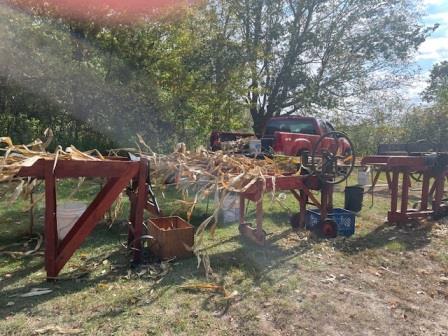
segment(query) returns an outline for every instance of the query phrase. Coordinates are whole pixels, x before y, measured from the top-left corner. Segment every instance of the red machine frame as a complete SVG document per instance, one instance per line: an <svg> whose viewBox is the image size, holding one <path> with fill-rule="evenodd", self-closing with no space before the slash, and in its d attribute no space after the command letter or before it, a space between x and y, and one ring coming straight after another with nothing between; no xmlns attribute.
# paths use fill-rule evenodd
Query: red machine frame
<svg viewBox="0 0 448 336"><path fill-rule="evenodd" d="M448 207L443 204L443 200L445 180L448 178L448 167L440 168L435 168L428 164L425 156L398 156L376 155L363 158L361 165L370 165L376 167L378 170L372 182L372 186L375 185L382 171L386 174L388 185L391 192L391 205L388 214L388 222L406 222L413 219L424 218L430 216L436 217L448 214ZM409 201L409 194L411 186L411 174L422 174L422 187L420 197L420 204L417 209L408 209ZM401 176L401 207L398 206L400 191L400 174ZM429 209L429 201L432 201L431 209ZM431 186L431 179L434 180Z"/></svg>
<svg viewBox="0 0 448 336"><path fill-rule="evenodd" d="M24 167L18 172L17 177L30 177L45 180L45 225L44 232L46 244L45 255L45 267L48 279L56 278L60 271L94 228L121 193L129 185L133 186L128 193L131 203L129 234L129 241L134 251L134 262L140 262L140 238L142 234L144 209L157 214L157 207L148 201L149 186L147 179L149 172L149 166L147 160L131 161L121 158L110 158L104 161L64 160L57 161L41 159L30 167ZM97 177L106 178L107 182L61 242L58 238L56 212L57 208L56 183L57 179L70 178L78 178L81 177Z"/></svg>
<svg viewBox="0 0 448 336"><path fill-rule="evenodd" d="M333 209L333 185L321 182L317 176L313 175L309 175L299 176L294 175L290 176L280 176L260 178L245 191L240 193L240 231L243 235L247 236L262 246L265 241L265 234L262 227L263 221L263 194L267 192L278 191L290 191L299 203L298 222L298 227L304 227L306 219L306 206L310 204L320 209L321 218L326 220L328 213ZM245 223L245 215L246 199L256 203L256 228L252 228ZM314 196L311 190L321 191L321 202Z"/></svg>

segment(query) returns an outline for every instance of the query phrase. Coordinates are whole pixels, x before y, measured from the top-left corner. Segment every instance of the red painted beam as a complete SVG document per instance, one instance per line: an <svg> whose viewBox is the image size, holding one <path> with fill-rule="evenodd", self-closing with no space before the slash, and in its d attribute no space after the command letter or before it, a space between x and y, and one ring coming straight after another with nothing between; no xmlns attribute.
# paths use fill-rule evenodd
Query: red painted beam
<svg viewBox="0 0 448 336"><path fill-rule="evenodd" d="M129 166L138 166L139 162L116 160L97 161L79 160L65 160L61 159L56 162L56 166L54 169L55 178L67 178L90 177L118 177L122 175ZM40 159L32 167L24 167L18 172L17 177L27 177L44 178L46 165L50 164L53 170L55 160L50 160Z"/></svg>
<svg viewBox="0 0 448 336"><path fill-rule="evenodd" d="M411 170L422 170L429 169L425 161L425 158L420 156L400 156L378 155L374 155L372 156L367 156L362 159L361 162L362 165L372 165L388 167L392 168L393 167L404 167Z"/></svg>
<svg viewBox="0 0 448 336"><path fill-rule="evenodd" d="M371 155L373 156L368 156L364 157L361 161L361 165L386 165L390 156L378 155Z"/></svg>
<svg viewBox="0 0 448 336"><path fill-rule="evenodd" d="M133 246L134 250L134 262L139 264L141 255L141 240L139 239L142 235L143 227L143 220L145 205L147 203L148 193L148 186L146 182L146 179L149 173L148 168L148 163L146 159L141 159L139 167L138 178L138 188L136 200L135 215L135 219L133 224L134 232L134 242Z"/></svg>
<svg viewBox="0 0 448 336"><path fill-rule="evenodd" d="M52 162L54 161L49 161L42 159L36 162L30 167L22 167L16 176L19 177L31 177L43 179L45 176L45 171L46 163L48 162Z"/></svg>
<svg viewBox="0 0 448 336"><path fill-rule="evenodd" d="M56 266L56 260L58 244L56 209L56 182L55 177L52 172L52 167L51 162L45 162L44 168L45 172L45 225L44 229L45 239L45 266L48 277L56 277L58 273Z"/></svg>

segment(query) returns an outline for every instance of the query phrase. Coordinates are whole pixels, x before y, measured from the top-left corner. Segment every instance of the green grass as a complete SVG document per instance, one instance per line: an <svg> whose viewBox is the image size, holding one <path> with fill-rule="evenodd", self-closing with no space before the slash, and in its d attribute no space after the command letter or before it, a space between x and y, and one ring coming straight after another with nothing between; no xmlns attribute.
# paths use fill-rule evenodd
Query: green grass
<svg viewBox="0 0 448 336"><path fill-rule="evenodd" d="M159 276L160 266L155 265L152 273L145 267L133 270L129 268L130 255L119 243L125 240L126 226L118 220L111 227L101 222L64 268L60 277L73 278L86 274L76 279L46 282L42 256L38 255L16 259L0 254L0 335L32 335L36 329L55 326L78 329L86 335L264 335L331 334L330 330L345 334L376 327L386 335L390 329L404 335L416 327L431 328L440 321L431 319L427 314L438 311L441 320L444 316L443 298L438 296L426 312L406 312L413 322L397 322L392 315L384 315L382 309L388 310L388 297L418 306L419 295L413 289L411 295L398 285L401 280L412 287L415 281L415 269L428 268L430 273L419 286L425 286L425 292L430 292L447 263L446 250L446 235L442 225L437 226L438 234L434 236L431 228L415 225L393 226L382 224L389 204L387 198L377 197L372 208L367 198L363 210L357 218L356 234L352 237L329 240L314 239L306 232L293 233L289 227L289 213L276 203L271 204L270 195L266 195L264 228L268 233L267 246L260 247L240 237L236 223L220 225L214 237L207 234L206 245L214 275L206 280L202 266L198 268L196 258L173 261L165 275ZM28 240L29 214L22 211L28 202L22 200L10 205L4 189L0 209L0 246L8 246L8 250L25 251L33 246L23 246ZM180 289L181 285L208 282L224 285L227 291L239 293L229 303L221 293ZM179 194L173 189L164 191L165 199L159 197L162 209L168 214L185 214L185 210L172 202ZM74 199L90 201L98 190L98 183L86 181ZM205 201L200 203L191 221L196 227L212 210L212 202L207 206ZM61 203L69 197L76 185L76 181L65 181L58 184L58 193ZM51 288L53 293L27 298L17 296L37 287ZM35 213L35 232L42 232L43 224L42 204L38 204ZM288 195L284 204L293 213L299 207L293 197ZM361 305L371 319L361 318L355 321L349 317L357 315ZM339 191L335 195L335 206L343 206L343 194ZM254 207L251 203L247 215L248 221L254 221ZM129 208L126 202L119 217L125 219ZM49 334L58 333L50 328Z"/></svg>

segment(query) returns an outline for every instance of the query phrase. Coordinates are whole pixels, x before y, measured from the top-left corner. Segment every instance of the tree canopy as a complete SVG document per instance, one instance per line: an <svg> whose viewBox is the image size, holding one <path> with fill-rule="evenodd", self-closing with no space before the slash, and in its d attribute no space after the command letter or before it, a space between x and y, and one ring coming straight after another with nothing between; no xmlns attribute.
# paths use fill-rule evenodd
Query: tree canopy
<svg viewBox="0 0 448 336"><path fill-rule="evenodd" d="M175 15L159 15L157 19L135 22L108 22L92 18L81 20L59 15L52 9L38 8L25 12L0 4L0 109L0 133L11 135L19 142L26 142L40 134L47 127L52 127L59 143L63 145L75 144L82 148L96 147L102 149L133 145L135 133L140 133L157 149L166 150L179 140L194 145L204 143L211 130L232 130L252 128L259 134L270 117L282 114L320 114L353 104L367 93L397 86L406 73L407 63L419 46L436 27L424 27L421 22L416 0L389 0L380 2L364 0L208 0ZM441 78L445 65L441 65L435 78Z"/></svg>
<svg viewBox="0 0 448 336"><path fill-rule="evenodd" d="M396 85L397 74L425 39L426 35L435 27L427 28L419 24L419 14L413 1L392 0L379 2L362 0L306 0L302 1L276 0L231 0L214 2L228 12L223 23L232 28L232 39L241 40L246 65L249 70L249 78L246 97L254 123L254 130L261 132L265 122L274 115L302 112L310 113L311 109L334 108L339 107L349 100L367 91L382 89L389 85Z"/></svg>

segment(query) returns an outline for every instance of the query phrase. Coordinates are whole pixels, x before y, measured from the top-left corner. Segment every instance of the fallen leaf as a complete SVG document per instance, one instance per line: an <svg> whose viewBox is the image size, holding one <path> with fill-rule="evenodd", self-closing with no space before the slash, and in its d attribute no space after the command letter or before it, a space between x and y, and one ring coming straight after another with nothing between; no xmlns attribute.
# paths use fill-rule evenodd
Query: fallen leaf
<svg viewBox="0 0 448 336"><path fill-rule="evenodd" d="M27 293L21 294L20 297L30 297L43 295L48 294L52 292L52 290L48 288L33 288Z"/></svg>
<svg viewBox="0 0 448 336"><path fill-rule="evenodd" d="M440 282L444 283L448 283L448 277L442 276L439 278Z"/></svg>
<svg viewBox="0 0 448 336"><path fill-rule="evenodd" d="M329 274L331 275L327 278L321 280L321 282L326 283L332 283L336 280L336 276L332 274Z"/></svg>
<svg viewBox="0 0 448 336"><path fill-rule="evenodd" d="M57 326L47 326L45 327L40 329L36 329L34 333L41 334L46 334L50 333L55 334L72 335L76 335L82 333L82 329L70 328L65 328Z"/></svg>

